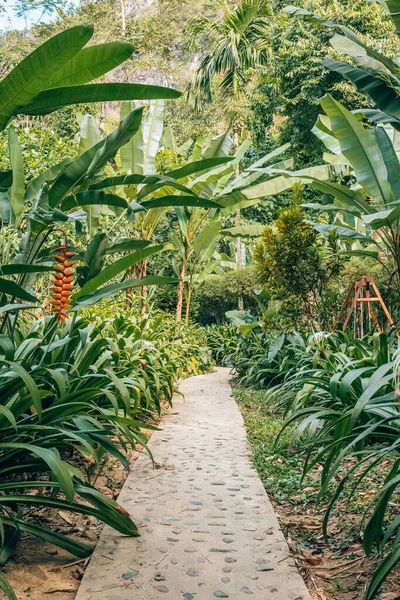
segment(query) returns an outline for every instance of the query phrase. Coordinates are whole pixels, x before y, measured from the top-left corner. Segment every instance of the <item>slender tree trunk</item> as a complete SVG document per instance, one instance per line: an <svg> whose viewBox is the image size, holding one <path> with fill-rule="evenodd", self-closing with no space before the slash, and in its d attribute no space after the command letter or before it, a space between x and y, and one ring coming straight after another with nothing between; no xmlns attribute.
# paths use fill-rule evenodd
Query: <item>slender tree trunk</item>
<svg viewBox="0 0 400 600"><path fill-rule="evenodd" d="M140 289L141 295L141 305L140 312L142 316L145 312L147 299L147 287L143 285ZM147 259L145 259L141 262L140 267L140 278L146 277L147 273Z"/></svg>
<svg viewBox="0 0 400 600"><path fill-rule="evenodd" d="M121 14L121 33L122 37L125 37L126 31L126 17L125 0L120 0Z"/></svg>
<svg viewBox="0 0 400 600"><path fill-rule="evenodd" d="M177 294L176 318L176 322L180 322L182 317L183 300L184 286L184 282L186 274L186 263L183 263L180 275L180 280L178 285Z"/></svg>
<svg viewBox="0 0 400 600"><path fill-rule="evenodd" d="M242 246L242 242L240 237L237 238L236 256L237 268L240 268L242 265L242 253L243 251ZM239 133L235 132L233 138L235 150L235 154L237 152L239 147L238 134ZM241 223L241 213L240 208L236 210L236 226L240 227ZM239 295L238 298L238 309L243 310L244 308L243 297ZM239 177L240 173L239 163L236 168L235 177Z"/></svg>
<svg viewBox="0 0 400 600"><path fill-rule="evenodd" d="M185 323L186 327L188 326L189 322L190 311L192 294L193 289L191 284L189 284L188 288L187 299L186 308Z"/></svg>

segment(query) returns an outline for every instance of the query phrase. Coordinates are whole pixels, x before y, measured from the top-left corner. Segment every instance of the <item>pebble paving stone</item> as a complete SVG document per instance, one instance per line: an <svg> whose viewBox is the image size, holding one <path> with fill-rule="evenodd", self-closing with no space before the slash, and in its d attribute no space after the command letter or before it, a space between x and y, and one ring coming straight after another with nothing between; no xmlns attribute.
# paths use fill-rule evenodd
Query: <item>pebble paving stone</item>
<svg viewBox="0 0 400 600"><path fill-rule="evenodd" d="M259 478L252 466L242 418L228 383L229 369L218 368L214 373L186 379L179 387L186 397L175 396L173 413L165 417L162 430L153 434L149 445L159 468L154 470L149 458L142 453L125 483L118 500L131 515L142 535L138 538L128 538L106 526L83 578L75 600L212 600L216 598L241 599L251 595L253 600L311 600L303 580L297 571L273 510Z"/></svg>

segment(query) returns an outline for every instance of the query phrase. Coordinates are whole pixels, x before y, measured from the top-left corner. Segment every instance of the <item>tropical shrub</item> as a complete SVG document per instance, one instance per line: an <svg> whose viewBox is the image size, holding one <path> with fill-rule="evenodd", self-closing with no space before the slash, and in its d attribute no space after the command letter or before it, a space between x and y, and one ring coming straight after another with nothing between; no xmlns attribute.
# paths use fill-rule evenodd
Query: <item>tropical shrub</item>
<svg viewBox="0 0 400 600"><path fill-rule="evenodd" d="M171 400L174 382L183 377L207 372L211 370L213 362L203 327L189 323L188 327L176 323L173 315L164 313L140 314L135 307L127 310L120 301L115 300L110 311L110 304L105 307L99 305L91 307L86 314L88 319L101 329L102 335L115 341L118 345L126 360L130 363L135 363L137 367L142 366L142 374L145 378L147 386L156 385L155 396L161 392L167 400Z"/></svg>
<svg viewBox="0 0 400 600"><path fill-rule="evenodd" d="M30 508L39 506L92 515L127 535L137 535L137 529L126 511L114 501L98 491L75 465L79 462L97 467L107 452L129 469L126 451L139 445L147 448L143 428L153 429L144 420L154 409L161 413L163 400L171 403L176 381L180 377L208 371L212 366L211 352L206 346L206 339L200 327L192 326L184 333L177 331L173 317L166 319L164 315L152 318L133 313L116 314L99 306L84 310L85 318L69 319L60 327L56 315L34 320L27 315L15 328L13 341L8 337L0 335L0 418L1 436L0 453L1 523L5 530L1 548L2 564L14 553L16 543L23 532L43 538L81 557L90 554L92 547L64 536L30 518Z"/></svg>
<svg viewBox="0 0 400 600"><path fill-rule="evenodd" d="M206 328L207 342L216 363L225 366L233 366L240 343L241 336L237 329L237 327L228 323L221 325L212 325Z"/></svg>
<svg viewBox="0 0 400 600"><path fill-rule="evenodd" d="M193 311L196 321L203 325L222 324L226 321L225 312L236 309L238 305L238 299L241 298L245 309L250 310L253 314L257 315L259 311L255 293L260 287L260 282L253 264L249 266L228 271L220 276L215 276L206 280L195 292L193 296Z"/></svg>
<svg viewBox="0 0 400 600"><path fill-rule="evenodd" d="M96 330L82 319L69 321L60 328L57 317L47 317L28 323L19 323L14 332L14 339L2 335L0 355L1 439L0 449L1 513L0 520L5 531L1 543L3 564L13 553L21 532L30 533L47 540L81 557L89 554L92 548L49 529L30 519L26 509L36 505L93 515L126 535L137 535L137 529L125 510L86 481L84 476L71 462L72 454L79 453L83 459L98 465L105 451L117 457L125 467L130 468L124 455L126 448L145 444L146 437L141 432L142 425L135 418L140 409L138 384L132 368L120 363L114 342L98 337Z"/></svg>
<svg viewBox="0 0 400 600"><path fill-rule="evenodd" d="M399 443L400 413L398 405L398 354L396 338L382 333L371 334L361 339L354 339L351 334L319 332L305 339L298 334L283 334L273 339L256 327L244 337L236 358L237 381L242 385L267 388L270 399L274 400L287 417L284 429L295 426L292 443L305 454L303 478L317 465L322 465L320 495L328 497L329 502L323 525L324 534L329 542L328 528L329 518L338 500L343 495L348 501L354 496L364 480L376 471L378 478L386 473L381 489L366 507L361 526L364 550L368 556L375 550L385 555L371 581L365 596L365 600L374 598L385 579L400 559L399 540L400 519L391 509L399 492Z"/></svg>

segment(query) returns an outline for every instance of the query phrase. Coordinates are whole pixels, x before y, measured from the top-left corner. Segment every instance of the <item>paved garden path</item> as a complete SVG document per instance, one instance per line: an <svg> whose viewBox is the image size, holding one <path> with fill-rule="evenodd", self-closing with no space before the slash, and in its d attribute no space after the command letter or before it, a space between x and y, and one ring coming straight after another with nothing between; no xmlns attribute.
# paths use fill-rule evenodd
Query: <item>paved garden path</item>
<svg viewBox="0 0 400 600"><path fill-rule="evenodd" d="M141 538L127 538L105 527L75 600L214 600L218 598L266 600L311 600L305 585L288 554L288 548L271 505L256 472L251 466L242 417L232 396L228 381L229 369L218 368L214 373L185 380L180 389L185 395L185 402L178 395L175 399L173 414L166 417L162 431L154 433L149 446L159 467L155 470L145 455L138 459L122 490L119 501L131 514L141 533Z"/></svg>

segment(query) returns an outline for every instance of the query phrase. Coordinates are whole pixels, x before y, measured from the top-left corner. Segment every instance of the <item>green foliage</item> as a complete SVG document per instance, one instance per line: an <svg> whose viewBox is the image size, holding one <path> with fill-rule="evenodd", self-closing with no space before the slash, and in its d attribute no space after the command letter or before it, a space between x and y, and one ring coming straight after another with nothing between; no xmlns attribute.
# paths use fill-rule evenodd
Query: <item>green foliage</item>
<svg viewBox="0 0 400 600"><path fill-rule="evenodd" d="M162 315L152 318L130 312L118 313L119 308L116 304L113 311L96 308L88 310L85 318L70 320L60 327L54 317L22 321L15 330L13 339L0 336L0 418L2 430L0 449L0 521L6 533L2 538L2 555L5 561L13 552L21 533L27 532L44 539L80 557L89 555L92 548L58 533L30 518L29 509L34 505L90 515L110 525L125 535L138 535L136 527L125 510L90 484L82 472L65 460L66 455L80 454L84 460L98 468L106 453L113 455L128 469L127 450L137 444L146 447L146 437L142 430L151 427L142 420L154 410L162 411L161 400L171 401L177 378L208 371L212 365L211 354L206 345L206 339L198 327L192 326L183 332L176 329L174 321ZM31 494L31 490L39 490L40 494Z"/></svg>
<svg viewBox="0 0 400 600"><path fill-rule="evenodd" d="M398 183L400 165L397 153L397 113L400 107L399 98L395 90L400 86L398 79L398 66L388 55L377 51L346 27L339 26L309 12L292 7L287 10L322 25L329 31L337 27L342 35L336 34L331 41L333 46L351 57L358 66L343 62L328 60L324 63L327 67L344 74L360 92L365 93L376 106L372 111L368 108L356 111L361 117L350 112L343 105L328 94L322 98L321 104L327 115L320 115L313 131L323 142L331 154L326 156L327 160L339 166L343 174L352 176L357 180L358 190L335 183L322 182L320 177L299 178L326 195L320 204L305 205L311 208L333 212L334 223L314 226L320 233L334 232L346 243L346 255L375 257L393 278L400 290L399 267L399 212L396 201L399 192ZM372 123L372 127L365 127L361 120L365 115ZM298 173L285 173L299 182ZM329 197L334 197L333 204Z"/></svg>
<svg viewBox="0 0 400 600"><path fill-rule="evenodd" d="M243 102L245 95L246 84L249 78L249 71L265 66L268 62L269 54L269 19L272 13L270 5L264 0L242 0L233 8L227 4L222 4L223 12L220 18L208 18L203 16L193 19L187 31L188 38L187 47L193 50L198 44L200 38L207 38L208 53L203 59L187 89L188 98L193 101L196 107L204 100L212 102L212 81L215 76L221 76L219 88L223 100L231 110L237 111L235 104Z"/></svg>
<svg viewBox="0 0 400 600"><path fill-rule="evenodd" d="M67 157L76 154L77 150L77 143L72 137L60 137L58 132L51 129L35 126L29 127L21 127L17 129L18 139L22 150L24 163L24 176L27 183L50 167L60 162ZM0 167L1 170L7 170L10 166L7 148L8 143L6 131L0 134L0 152L1 156Z"/></svg>
<svg viewBox="0 0 400 600"><path fill-rule="evenodd" d="M259 310L254 291L260 288L260 282L253 265L228 272L222 276L218 276L207 281L195 292L193 299L196 320L203 325L208 325L213 323L220 324L225 323L225 313L238 307L238 297L242 298L246 309L251 311L253 314L257 314Z"/></svg>
<svg viewBox="0 0 400 600"><path fill-rule="evenodd" d="M267 390L259 390L251 389L235 384L233 388L233 394L241 410L252 451L252 461L269 494L278 504L296 504L295 496L296 492L306 498L311 494L301 489L301 475L303 458L301 453L287 453L287 447L290 441L291 429L287 429L280 439L280 443L276 446L275 441L284 423L284 418L281 411L277 410L275 401L269 395ZM312 490L317 483L314 477L307 476L307 485Z"/></svg>
<svg viewBox="0 0 400 600"><path fill-rule="evenodd" d="M329 503L324 520L324 534L328 540L327 527L330 515L342 494L350 501L367 477L373 477L376 470L380 478L384 472L386 478L371 505L366 506L362 526L364 550L369 555L375 548L386 557L378 568L364 598L373 598L387 576L398 562L399 518L392 514L390 503L398 492L399 451L398 368L398 350L394 353L393 340L383 333L377 333L358 340L340 332L331 334L319 332L305 340L297 334L283 335L273 338L254 326L240 344L235 358L236 380L242 387L256 386L268 389L269 402L276 403L287 417L277 440L291 430L291 444L304 452L304 480L316 466L321 465L320 496L327 496Z"/></svg>
<svg viewBox="0 0 400 600"><path fill-rule="evenodd" d="M265 318L266 327L305 327L309 329L314 326L328 328L334 317L337 306L337 290L334 286L334 278L340 271L344 261L337 256L337 240L334 233L330 234L327 245L321 244L321 239L306 218L305 211L299 204L301 200L301 189L295 189L292 207L283 211L273 225L264 227L262 239L255 247L254 257L260 277L270 300L281 302L277 320Z"/></svg>
<svg viewBox="0 0 400 600"><path fill-rule="evenodd" d="M327 30L316 21L306 24L299 19L284 17L279 12L279 17L272 20L270 33L272 60L268 69L262 72L254 84L248 125L253 137L253 142L258 151L262 152L274 145L290 142L299 166L303 167L320 161L323 149L322 145L313 138L311 131L318 115L320 97L329 92L349 109L358 108L360 104L360 95L349 85L344 83L337 74L324 68L321 60L327 55L338 57L338 53L329 49L329 41L335 30ZM397 50L397 40L390 20L385 15L378 3L366 3L361 0L356 2L331 0L324 2L303 0L296 4L302 9L307 9L335 22L360 32L362 38L379 50L384 51L393 56ZM279 2L278 7L284 7L286 3Z"/></svg>
<svg viewBox="0 0 400 600"><path fill-rule="evenodd" d="M223 325L212 325L207 328L207 342L208 346L211 350L213 358L216 362L218 364L225 366L233 366L235 357L239 346L239 334L236 326L226 323Z"/></svg>

